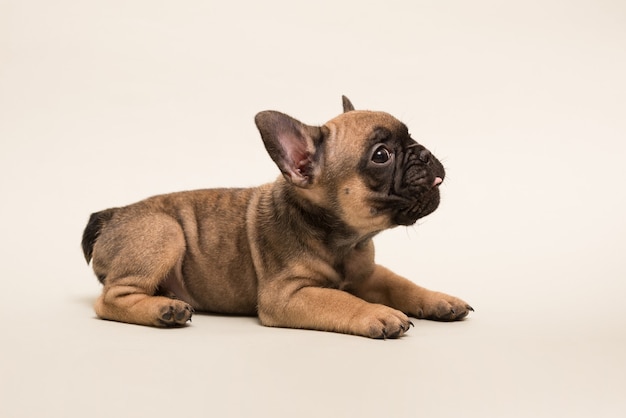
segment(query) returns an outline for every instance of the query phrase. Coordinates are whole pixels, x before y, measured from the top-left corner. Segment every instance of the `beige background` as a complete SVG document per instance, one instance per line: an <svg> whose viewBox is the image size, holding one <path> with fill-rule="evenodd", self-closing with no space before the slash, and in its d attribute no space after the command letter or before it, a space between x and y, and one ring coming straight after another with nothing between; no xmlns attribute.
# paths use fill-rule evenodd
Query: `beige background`
<svg viewBox="0 0 626 418"><path fill-rule="evenodd" d="M626 218L626 3L617 0L465 1L262 1L0 1L0 341L0 417L169 417L174 416L261 417L623 417L626 413ZM308 123L322 123L341 112L340 94L347 94L358 108L386 110L408 123L413 135L443 159L448 171L441 208L414 227L392 230L377 238L378 261L424 285L463 297L477 309L467 322L448 324L420 322L400 341L377 341L329 333L263 328L255 319L197 315L189 328L159 330L95 320L91 305L101 288L82 258L78 242L89 213L159 193L212 186L250 186L273 180L278 172L265 152L252 121L257 110L282 110Z"/></svg>

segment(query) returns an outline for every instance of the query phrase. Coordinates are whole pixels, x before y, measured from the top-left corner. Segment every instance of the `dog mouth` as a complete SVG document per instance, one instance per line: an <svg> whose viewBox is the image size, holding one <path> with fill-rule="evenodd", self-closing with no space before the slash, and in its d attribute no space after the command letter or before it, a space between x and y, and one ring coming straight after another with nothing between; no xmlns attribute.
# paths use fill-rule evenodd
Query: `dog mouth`
<svg viewBox="0 0 626 418"><path fill-rule="evenodd" d="M410 197L400 195L392 194L375 198L373 204L379 211L385 211L389 213L391 220L395 225L406 226L412 225L418 220L430 214L436 210L440 202L440 197L439 186L444 180L440 177L436 176L431 183L431 187L418 193L414 194Z"/></svg>
<svg viewBox="0 0 626 418"><path fill-rule="evenodd" d="M439 185L444 180L436 176L431 189L420 195L419 199L412 201L399 202L396 210L392 218L393 222L398 225L406 226L413 225L417 220L430 214L436 210L439 205L440 201Z"/></svg>

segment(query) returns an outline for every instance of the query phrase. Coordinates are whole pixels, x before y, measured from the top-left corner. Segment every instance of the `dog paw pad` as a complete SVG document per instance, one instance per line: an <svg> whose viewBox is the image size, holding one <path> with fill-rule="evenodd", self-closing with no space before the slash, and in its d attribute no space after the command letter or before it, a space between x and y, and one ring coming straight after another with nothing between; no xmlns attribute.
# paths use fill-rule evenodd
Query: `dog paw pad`
<svg viewBox="0 0 626 418"><path fill-rule="evenodd" d="M164 306L160 309L160 313L158 320L159 325L165 327L176 327L185 325L187 321L190 321L193 313L193 308L184 302L180 302L180 303Z"/></svg>

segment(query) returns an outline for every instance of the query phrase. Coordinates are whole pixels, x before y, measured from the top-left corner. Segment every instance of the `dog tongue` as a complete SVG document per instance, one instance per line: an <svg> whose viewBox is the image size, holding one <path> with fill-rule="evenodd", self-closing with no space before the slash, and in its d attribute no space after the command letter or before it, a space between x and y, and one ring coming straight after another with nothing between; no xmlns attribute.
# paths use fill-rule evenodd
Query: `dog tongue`
<svg viewBox="0 0 626 418"><path fill-rule="evenodd" d="M443 179L439 177L436 177L433 183L433 187L437 187L439 185L443 182Z"/></svg>

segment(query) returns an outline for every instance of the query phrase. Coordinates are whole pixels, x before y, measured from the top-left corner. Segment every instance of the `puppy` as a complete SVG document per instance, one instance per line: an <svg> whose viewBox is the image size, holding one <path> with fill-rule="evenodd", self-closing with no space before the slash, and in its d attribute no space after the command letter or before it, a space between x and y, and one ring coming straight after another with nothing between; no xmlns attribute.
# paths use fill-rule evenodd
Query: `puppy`
<svg viewBox="0 0 626 418"><path fill-rule="evenodd" d="M181 192L153 197L125 207L108 209L91 215L82 238L83 252L104 289L94 305L99 318L129 323L160 327L184 326L195 311L258 316L262 325L331 331L377 338L395 338L404 334L411 324L409 317L448 321L463 319L473 309L465 302L455 297L425 289L375 263L372 238L381 231L400 225L411 225L436 209L439 203L439 186L445 178L444 168L434 155L411 138L405 125L387 113L355 110L350 101L343 96L344 113L320 127L307 125L277 111L265 111L256 115L255 121L267 151L282 173L275 182L254 188L227 188Z"/></svg>

